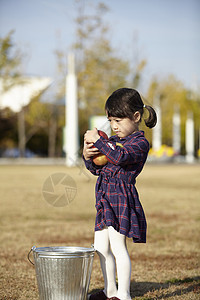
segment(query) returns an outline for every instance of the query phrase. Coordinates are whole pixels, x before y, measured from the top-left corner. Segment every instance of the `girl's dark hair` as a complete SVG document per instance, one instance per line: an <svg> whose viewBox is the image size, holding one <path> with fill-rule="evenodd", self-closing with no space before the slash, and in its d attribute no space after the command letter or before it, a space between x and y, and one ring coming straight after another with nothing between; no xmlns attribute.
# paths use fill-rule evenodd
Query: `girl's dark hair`
<svg viewBox="0 0 200 300"><path fill-rule="evenodd" d="M147 119L144 119L145 123L147 127L151 128L155 126L157 122L157 118L155 110L150 106L148 105L144 105L144 104L140 95L135 89L127 88L120 88L112 93L107 100L105 105L105 109L107 113L108 117L112 117L125 118L133 119L133 116L136 111L139 111L142 119L142 117L144 112L144 108L148 110L149 115Z"/></svg>

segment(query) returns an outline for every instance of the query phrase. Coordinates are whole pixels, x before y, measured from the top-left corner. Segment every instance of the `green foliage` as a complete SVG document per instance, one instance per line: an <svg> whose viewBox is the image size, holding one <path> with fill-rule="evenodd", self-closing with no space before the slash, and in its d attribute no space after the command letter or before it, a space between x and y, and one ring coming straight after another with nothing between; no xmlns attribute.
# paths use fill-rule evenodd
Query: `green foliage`
<svg viewBox="0 0 200 300"><path fill-rule="evenodd" d="M62 156L62 129L64 125L64 113L63 106L59 106L55 104L44 103L40 101L40 97L36 97L36 99L33 99L26 109L25 117L26 125L26 141L31 148L31 149L36 151L38 147L44 152L50 156ZM40 148L40 143L42 144ZM33 141L30 140L33 139Z"/></svg>
<svg viewBox="0 0 200 300"><path fill-rule="evenodd" d="M85 49L90 48L91 44L92 44L94 39L100 39L105 36L105 35L108 31L108 27L105 23L103 19L103 17L109 10L107 6L103 3L99 2L93 6L88 1L76 0L77 8L77 17L75 18L76 30L76 41L73 47L77 51L81 54L83 49ZM85 14L85 10L87 12L90 5L90 11L92 7L94 11L90 14Z"/></svg>
<svg viewBox="0 0 200 300"><path fill-rule="evenodd" d="M35 101L31 101L31 102L28 107L26 117L26 121L30 126L34 126L35 125L43 127L44 125L47 126L47 123L50 118L50 112L47 105L48 104L42 103L41 102L37 100Z"/></svg>
<svg viewBox="0 0 200 300"><path fill-rule="evenodd" d="M156 98L160 99L161 110L162 114L162 143L171 146L172 144L172 138L173 124L172 120L175 110L179 110L181 117L181 142L182 154L184 154L185 148L185 125L188 114L190 111L193 115L195 124L195 134L197 138L200 125L200 96L193 93L184 87L183 83L179 81L172 75L167 78L163 80L152 80L147 94L147 98L146 102L153 105ZM198 146L198 138L196 139L196 149Z"/></svg>
<svg viewBox="0 0 200 300"><path fill-rule="evenodd" d="M87 111L88 116L95 114L105 114L104 107L105 101L110 93L111 93L116 89L125 85L127 81L126 79L129 72L128 62L122 60L116 56L108 41L105 39L101 40L95 41L91 48L84 51L84 57L83 66L82 70L78 74L78 79L79 85L82 90L79 98L81 102L81 106Z"/></svg>
<svg viewBox="0 0 200 300"><path fill-rule="evenodd" d="M105 24L104 19L105 14L108 10L108 7L102 3L95 4L93 14L84 14L83 1L77 1L78 7L77 6L78 15L75 21L76 23L76 36L77 40L73 47L76 54L76 63L78 67L77 70L79 93L79 121L81 141L84 132L88 127L89 117L93 115L104 115L105 113L104 108L105 102L108 97L114 90L127 84L127 78L130 73L129 62L125 59L120 58L112 47L108 36L109 32L109 27ZM89 5L86 0L85 5Z"/></svg>
<svg viewBox="0 0 200 300"><path fill-rule="evenodd" d="M8 89L12 86L17 83L20 77L20 71L19 69L21 65L22 59L22 55L20 51L16 47L12 39L12 35L14 34L14 31L10 31L5 37L0 37L0 77L4 80L2 81L3 87L4 91Z"/></svg>
<svg viewBox="0 0 200 300"><path fill-rule="evenodd" d="M109 95L115 90L124 86L129 86L137 89L142 79L142 73L147 63L145 59L130 62L127 58L122 58L119 54L111 45L109 27L103 18L110 9L104 3L76 0L77 16L75 20L76 30L76 42L71 46L76 55L76 72L78 80L79 117L80 139L82 143L82 137L88 126L89 117L93 115L105 115L104 107L105 102ZM158 79L153 79L149 86L147 94L144 99L144 103L153 105L156 97L160 97L162 114L162 143L171 146L172 144L172 120L175 109L179 109L181 116L181 139L182 155L185 151L185 124L188 113L192 111L195 123L195 134L196 150L198 147L200 120L200 95L192 92L184 87L184 85L173 76L170 76L163 80ZM48 145L51 153L61 153L62 145L62 128L65 123L65 111L62 106L45 104L40 101L40 94L37 98L33 99L29 105L25 110L26 134L26 141L30 142L34 135L46 136L53 145ZM5 37L0 38L0 75L3 80L3 88L5 91L15 84L22 83L22 78L20 72L20 68L22 61L22 54L13 42L13 37L14 31L10 31ZM54 93L54 102L57 104L59 100L65 98L66 57L66 53L60 49L56 49L55 54L57 63L56 86ZM6 135L0 135L0 144L7 145L13 139L16 144L17 136L16 132L17 124L16 117L12 112L12 121L8 122L8 118L5 118L5 112L1 112L0 119L0 125L5 124L9 124L8 142L6 140ZM141 129L145 131L146 136L151 142L152 132L142 122Z"/></svg>
<svg viewBox="0 0 200 300"><path fill-rule="evenodd" d="M99 2L91 4L87 1L76 0L77 16L75 20L76 30L76 42L71 46L76 55L76 72L78 79L79 118L80 138L81 141L84 132L88 129L89 117L93 115L105 115L104 107L107 97L115 90L120 87L129 85L136 88L140 82L141 78L141 74L146 64L145 59L136 64L131 70L129 61L120 57L118 53L111 47L109 28L105 22L104 17L109 9L104 3ZM55 100L65 97L66 55L66 54L58 48L55 52L57 63L57 78L58 86ZM59 120L64 120L63 111L59 116ZM129 83L128 78L131 78ZM132 76L129 75L131 71Z"/></svg>
<svg viewBox="0 0 200 300"><path fill-rule="evenodd" d="M15 85L21 82L20 68L22 60L22 56L21 52L17 48L12 39L14 31L10 31L5 37L0 37L0 85L1 93L5 92ZM17 139L17 118L15 114L8 108L4 109L1 109L0 114L0 126L1 130L0 139L0 147L2 151L8 148L16 147Z"/></svg>
<svg viewBox="0 0 200 300"><path fill-rule="evenodd" d="M136 90L139 85L141 80L141 74L147 63L146 60L142 59L144 60L142 60L138 63L139 64L135 66L136 68L134 73L133 71L133 76L132 85L133 89L134 87Z"/></svg>
<svg viewBox="0 0 200 300"><path fill-rule="evenodd" d="M17 120L17 116L8 108L4 108L6 109L0 110L0 151L2 152L6 149L15 147L17 142L17 125L16 127Z"/></svg>
<svg viewBox="0 0 200 300"><path fill-rule="evenodd" d="M5 112L9 110L1 110L0 119L0 124L4 131L0 136L0 149L16 147L18 142L23 139L24 142L22 147L24 148L26 143L34 152L42 152L46 154L50 151L53 157L56 153L56 148L61 156L62 148L62 128L64 125L64 112L63 107L59 107L56 105L44 103L40 102L42 94L41 92L38 96L33 98L28 106L23 109L23 126L24 130L20 129L17 123L18 121L17 115L10 111L10 116L5 117ZM26 77L22 77L20 71L22 60L22 53L17 48L13 41L13 37L14 31L10 31L5 37L0 38L0 49L1 53L0 58L0 72L2 88L4 93L15 85L26 83ZM62 63L63 53L57 50L56 54L58 73L59 74L58 79L57 89L55 92L55 100L62 98L65 92L64 80L63 67Z"/></svg>
<svg viewBox="0 0 200 300"><path fill-rule="evenodd" d="M12 41L12 35L14 32L15 31L10 31L4 38L0 38L0 54L1 52L0 61L0 74L2 77L11 76L15 77L18 73L16 69L19 65L20 63L20 59L19 55L16 51L16 49L14 53L12 53L14 46L13 42Z"/></svg>

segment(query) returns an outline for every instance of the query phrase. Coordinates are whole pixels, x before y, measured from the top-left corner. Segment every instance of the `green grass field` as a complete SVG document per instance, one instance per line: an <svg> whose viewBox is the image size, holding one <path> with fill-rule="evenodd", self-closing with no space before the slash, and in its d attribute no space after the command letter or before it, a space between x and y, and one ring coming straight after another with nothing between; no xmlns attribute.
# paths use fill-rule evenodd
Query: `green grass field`
<svg viewBox="0 0 200 300"><path fill-rule="evenodd" d="M94 198L94 190L96 178L88 173L84 168L67 168L63 166L19 166L0 166L0 283L0 299L30 299L38 299L38 295L34 267L27 261L27 255L33 244L37 247L50 246L83 246L90 247L93 242L93 234L95 217ZM148 224L147 244L134 244L128 238L128 246L132 262L131 294L133 299L200 299L200 165L155 165L147 164L137 181L137 186L146 215ZM76 181L77 193L75 198L70 204L60 208L52 206L44 200L42 193L43 184L48 176L60 172L68 174ZM90 285L90 292L101 289L103 285L103 280L97 255L95 255Z"/></svg>

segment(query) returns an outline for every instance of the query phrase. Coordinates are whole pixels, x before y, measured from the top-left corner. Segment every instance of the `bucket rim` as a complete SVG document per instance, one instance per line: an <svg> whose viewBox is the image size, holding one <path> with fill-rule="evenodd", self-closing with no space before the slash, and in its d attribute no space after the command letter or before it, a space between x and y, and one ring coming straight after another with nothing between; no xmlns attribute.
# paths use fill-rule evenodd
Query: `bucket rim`
<svg viewBox="0 0 200 300"><path fill-rule="evenodd" d="M40 255L45 255L52 256L50 255L63 256L75 256L84 255L93 254L95 251L94 247L86 247L68 246L57 246L39 247L35 247L35 245L32 249L32 251Z"/></svg>

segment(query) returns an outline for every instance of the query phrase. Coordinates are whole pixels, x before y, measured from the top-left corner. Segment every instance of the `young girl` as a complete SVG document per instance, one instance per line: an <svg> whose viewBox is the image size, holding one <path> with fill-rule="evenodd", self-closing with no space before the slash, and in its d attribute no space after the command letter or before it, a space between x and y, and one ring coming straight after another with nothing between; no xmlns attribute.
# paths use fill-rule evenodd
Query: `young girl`
<svg viewBox="0 0 200 300"><path fill-rule="evenodd" d="M149 144L144 136L144 132L139 130L139 126L145 108L149 114L148 119L144 119L146 126L151 128L155 126L157 121L156 113L152 107L144 104L139 94L136 90L128 88L121 88L112 93L106 102L105 107L106 113L112 129L115 135L110 137L109 140L99 136L97 129L89 130L84 134L84 144L83 155L86 167L93 174L98 176L96 187L96 208L97 212L95 226L94 246L99 256L104 279L104 290L90 296L89 300L104 300L108 299L123 300L130 300L131 263L126 244L126 237L132 238L134 243L146 243L146 222L144 212L135 186L136 178L142 170L149 150ZM101 167L95 165L92 160L93 156L101 152L106 155L109 160L107 164ZM118 289L116 285L115 270L117 267Z"/></svg>

